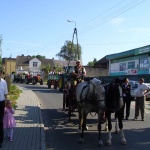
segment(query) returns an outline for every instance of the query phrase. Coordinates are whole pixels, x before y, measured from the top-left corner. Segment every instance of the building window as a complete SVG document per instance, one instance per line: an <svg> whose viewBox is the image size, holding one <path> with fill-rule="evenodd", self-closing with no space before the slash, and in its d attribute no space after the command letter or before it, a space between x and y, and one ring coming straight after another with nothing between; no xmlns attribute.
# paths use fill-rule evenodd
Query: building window
<svg viewBox="0 0 150 150"><path fill-rule="evenodd" d="M140 70L148 70L149 66L149 63L148 58L143 58L141 59L140 60Z"/></svg>
<svg viewBox="0 0 150 150"><path fill-rule="evenodd" d="M37 62L33 62L33 67L37 67Z"/></svg>
<svg viewBox="0 0 150 150"><path fill-rule="evenodd" d="M131 61L133 62L128 62L128 69L134 69L135 67L135 61Z"/></svg>
<svg viewBox="0 0 150 150"><path fill-rule="evenodd" d="M120 71L125 71L126 69L126 63L120 63Z"/></svg>

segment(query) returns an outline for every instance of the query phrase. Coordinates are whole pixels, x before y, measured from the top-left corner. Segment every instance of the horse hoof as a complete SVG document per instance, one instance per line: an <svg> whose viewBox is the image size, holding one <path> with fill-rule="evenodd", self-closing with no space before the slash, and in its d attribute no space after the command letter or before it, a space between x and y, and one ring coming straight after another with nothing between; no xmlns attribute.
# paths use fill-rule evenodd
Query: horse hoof
<svg viewBox="0 0 150 150"><path fill-rule="evenodd" d="M103 146L103 142L101 141L99 141L98 144L98 146L101 146L99 147Z"/></svg>
<svg viewBox="0 0 150 150"><path fill-rule="evenodd" d="M127 144L126 140L125 140L121 142L122 145L126 145Z"/></svg>
<svg viewBox="0 0 150 150"><path fill-rule="evenodd" d="M107 147L108 146L112 145L112 142L108 140L106 142Z"/></svg>
<svg viewBox="0 0 150 150"><path fill-rule="evenodd" d="M79 141L79 142L81 145L84 141L84 139L80 138Z"/></svg>
<svg viewBox="0 0 150 150"><path fill-rule="evenodd" d="M111 146L112 143L110 143L106 142L107 147L108 146Z"/></svg>

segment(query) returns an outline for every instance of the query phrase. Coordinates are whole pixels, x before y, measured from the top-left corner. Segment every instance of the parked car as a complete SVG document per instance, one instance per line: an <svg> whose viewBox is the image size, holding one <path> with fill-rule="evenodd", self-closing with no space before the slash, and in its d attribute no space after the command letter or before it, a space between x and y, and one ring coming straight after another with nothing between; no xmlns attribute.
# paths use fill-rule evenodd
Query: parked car
<svg viewBox="0 0 150 150"><path fill-rule="evenodd" d="M146 100L150 100L150 93L149 91L146 95ZM146 83L147 84L150 88L150 83Z"/></svg>
<svg viewBox="0 0 150 150"><path fill-rule="evenodd" d="M131 94L133 101L136 96L136 90L138 86L139 82L138 81L134 81L130 80L129 83L131 86ZM149 91L146 95L146 100L149 100L150 98L150 93ZM150 83L144 83L147 84L150 88Z"/></svg>
<svg viewBox="0 0 150 150"><path fill-rule="evenodd" d="M138 86L139 82L137 81L129 80L129 83L127 84L131 85L131 94L133 101L134 99L136 94L136 90Z"/></svg>

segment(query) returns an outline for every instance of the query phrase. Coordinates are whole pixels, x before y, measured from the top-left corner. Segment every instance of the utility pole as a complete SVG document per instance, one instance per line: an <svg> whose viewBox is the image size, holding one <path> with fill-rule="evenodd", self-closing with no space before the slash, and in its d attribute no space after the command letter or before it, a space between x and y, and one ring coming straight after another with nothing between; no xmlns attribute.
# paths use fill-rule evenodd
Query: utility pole
<svg viewBox="0 0 150 150"><path fill-rule="evenodd" d="M78 56L77 56L79 61L80 57L78 47L78 34L77 33L76 22L71 20L66 20L69 22L73 22L75 25L75 26L72 39L72 45L71 50L73 47L74 36L76 35L77 48Z"/></svg>
<svg viewBox="0 0 150 150"><path fill-rule="evenodd" d="M1 47L2 41L2 36L0 34L0 67L2 67L2 51Z"/></svg>

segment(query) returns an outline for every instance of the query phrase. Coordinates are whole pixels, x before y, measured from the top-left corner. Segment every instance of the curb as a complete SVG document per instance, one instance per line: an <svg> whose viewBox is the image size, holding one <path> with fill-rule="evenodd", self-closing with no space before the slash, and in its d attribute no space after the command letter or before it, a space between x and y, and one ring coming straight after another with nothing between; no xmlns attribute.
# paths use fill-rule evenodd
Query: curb
<svg viewBox="0 0 150 150"><path fill-rule="evenodd" d="M40 121L41 135L41 150L46 150L45 136L44 127L42 115L40 107L39 99L38 98L35 94L34 92L33 92L36 97L37 97L37 101L39 110L39 117Z"/></svg>

